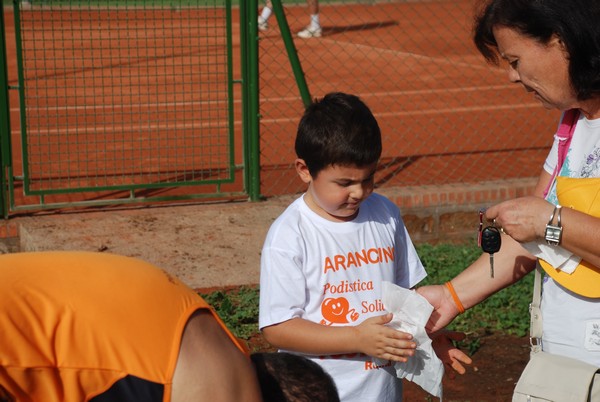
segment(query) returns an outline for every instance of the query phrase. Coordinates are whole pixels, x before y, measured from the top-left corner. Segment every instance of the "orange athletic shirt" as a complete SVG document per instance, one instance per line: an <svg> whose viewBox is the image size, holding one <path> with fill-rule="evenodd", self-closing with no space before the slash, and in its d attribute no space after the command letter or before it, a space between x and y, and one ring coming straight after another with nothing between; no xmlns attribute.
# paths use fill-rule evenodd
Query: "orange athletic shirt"
<svg viewBox="0 0 600 402"><path fill-rule="evenodd" d="M194 311L201 309L210 309L209 305L191 289L161 269L137 259L102 253L80 252L38 252L0 255L0 397L3 389L19 401L65 401L82 402L105 392L116 382L127 376L134 376L163 386L163 402L170 401L172 379L177 359L184 326ZM247 352L213 312L220 324L240 350Z"/></svg>

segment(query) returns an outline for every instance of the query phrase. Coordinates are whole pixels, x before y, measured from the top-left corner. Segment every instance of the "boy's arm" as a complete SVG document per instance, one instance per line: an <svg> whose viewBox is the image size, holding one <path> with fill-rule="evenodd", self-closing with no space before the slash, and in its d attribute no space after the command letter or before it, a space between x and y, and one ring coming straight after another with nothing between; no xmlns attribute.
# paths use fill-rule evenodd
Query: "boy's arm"
<svg viewBox="0 0 600 402"><path fill-rule="evenodd" d="M408 357L413 356L416 344L412 339L412 335L384 326L393 319L391 313L367 319L357 326L330 326L318 324L301 318L294 318L284 322L266 327L262 329L265 339L274 346L285 350L315 355L327 355L361 353L378 358L399 362L406 362Z"/></svg>

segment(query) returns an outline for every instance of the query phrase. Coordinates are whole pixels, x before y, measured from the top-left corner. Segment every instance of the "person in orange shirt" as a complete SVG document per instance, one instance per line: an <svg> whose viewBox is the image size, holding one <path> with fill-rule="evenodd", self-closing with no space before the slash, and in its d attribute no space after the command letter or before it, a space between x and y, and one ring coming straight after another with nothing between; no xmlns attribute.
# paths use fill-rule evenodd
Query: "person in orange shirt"
<svg viewBox="0 0 600 402"><path fill-rule="evenodd" d="M279 400L290 401L306 398L316 401L338 401L337 392L330 378L316 366L308 365L301 356L289 355L282 358L275 353L261 353L250 356L246 347L227 328L211 307L194 291L161 269L138 259L102 253L80 252L32 252L0 255L0 401L86 401L99 402L112 401L176 402L199 401L234 401L251 402L269 399L274 389L286 397ZM317 389L302 389L295 385L306 375L321 386ZM277 365L293 367L284 371L276 369Z"/></svg>

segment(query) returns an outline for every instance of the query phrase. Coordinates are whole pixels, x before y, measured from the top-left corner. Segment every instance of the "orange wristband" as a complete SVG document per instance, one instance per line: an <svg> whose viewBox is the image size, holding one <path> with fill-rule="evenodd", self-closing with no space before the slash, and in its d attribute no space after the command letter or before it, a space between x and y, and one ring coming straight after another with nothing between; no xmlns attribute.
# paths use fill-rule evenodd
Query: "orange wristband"
<svg viewBox="0 0 600 402"><path fill-rule="evenodd" d="M465 309L460 300L453 286L450 281L449 281L445 283L445 285L448 289L451 295L460 314L464 313Z"/></svg>

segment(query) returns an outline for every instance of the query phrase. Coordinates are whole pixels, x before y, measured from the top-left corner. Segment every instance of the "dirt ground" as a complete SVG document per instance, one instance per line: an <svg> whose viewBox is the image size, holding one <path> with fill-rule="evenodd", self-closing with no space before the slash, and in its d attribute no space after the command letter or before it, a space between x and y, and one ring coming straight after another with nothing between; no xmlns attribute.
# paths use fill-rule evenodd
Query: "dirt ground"
<svg viewBox="0 0 600 402"><path fill-rule="evenodd" d="M473 362L464 375L458 375L453 379L446 377L443 383L443 402L507 402L511 401L514 387L529 358L529 337L518 337L499 334L488 334L480 337L481 346L472 356ZM404 402L429 401L437 401L440 399L431 397L418 386L409 382L405 382L404 397Z"/></svg>
<svg viewBox="0 0 600 402"><path fill-rule="evenodd" d="M510 402L515 385L529 358L529 342L528 337L518 337L495 333L497 334L473 334L467 339L480 338L480 347L472 356L473 362L464 375L457 375L452 379L447 374L443 382L443 402ZM412 382L404 381L404 402L437 402L441 399L433 397ZM251 349L256 348L260 350L274 350L257 334L249 342Z"/></svg>

